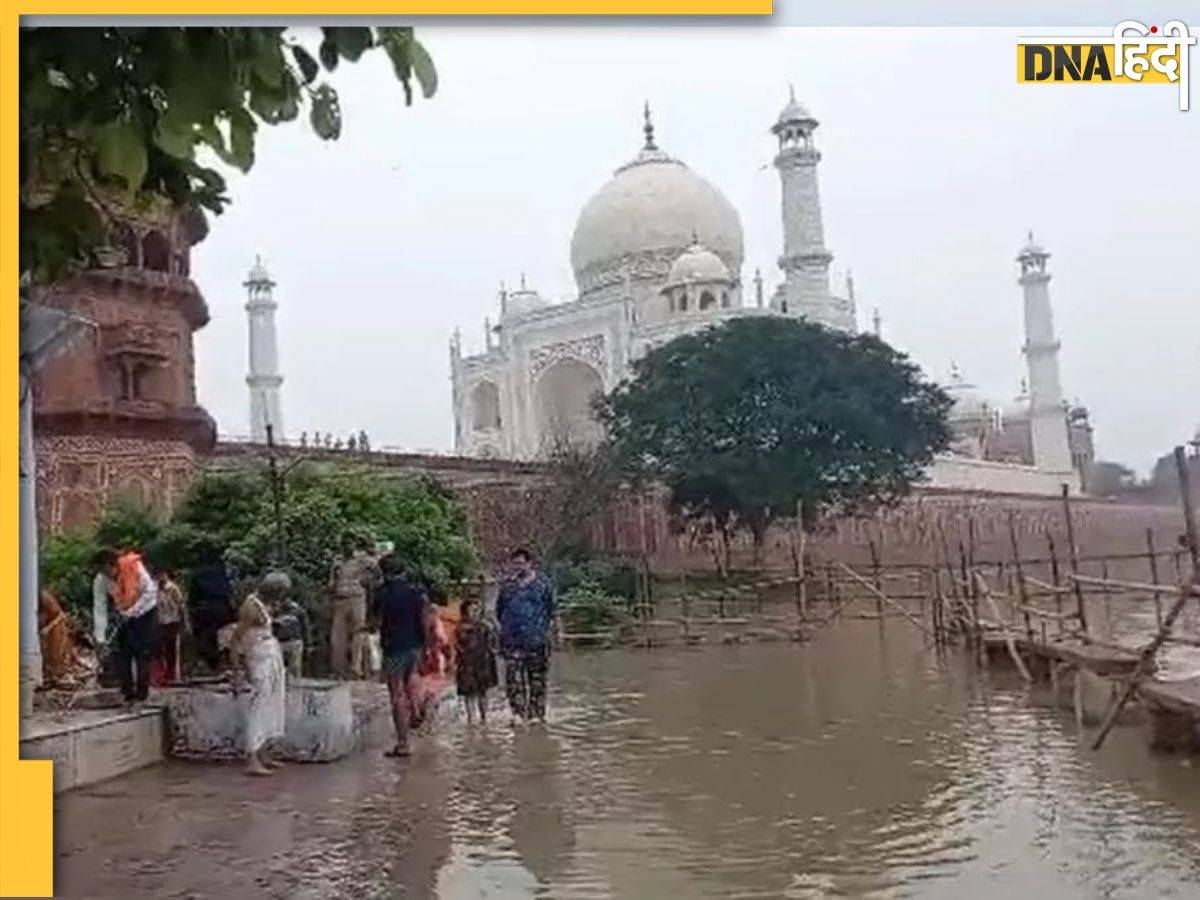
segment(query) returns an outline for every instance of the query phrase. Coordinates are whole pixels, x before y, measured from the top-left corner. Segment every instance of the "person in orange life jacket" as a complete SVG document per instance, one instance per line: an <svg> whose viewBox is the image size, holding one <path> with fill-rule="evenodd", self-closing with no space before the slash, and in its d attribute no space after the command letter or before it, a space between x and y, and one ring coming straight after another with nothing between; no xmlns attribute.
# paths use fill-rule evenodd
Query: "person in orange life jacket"
<svg viewBox="0 0 1200 900"><path fill-rule="evenodd" d="M131 550L119 554L112 550L106 550L101 557L101 571L107 582L106 591L117 614L118 624L115 635L118 671L122 695L127 704L145 700L148 695L151 663L158 643L157 614L158 587L147 570L139 554ZM102 623L96 622L97 631Z"/></svg>

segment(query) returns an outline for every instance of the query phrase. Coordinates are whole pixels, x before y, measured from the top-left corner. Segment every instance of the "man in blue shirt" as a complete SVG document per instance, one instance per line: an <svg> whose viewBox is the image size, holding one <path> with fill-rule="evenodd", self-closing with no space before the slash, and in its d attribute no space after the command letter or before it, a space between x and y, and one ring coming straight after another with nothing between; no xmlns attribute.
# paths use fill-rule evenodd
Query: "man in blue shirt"
<svg viewBox="0 0 1200 900"><path fill-rule="evenodd" d="M381 563L383 581L376 592L376 608L380 629L381 648L383 655L383 675L388 688L396 737L396 745L384 755L390 757L409 756L409 728L419 725L414 688L414 675L426 642L428 599L425 589L416 580L408 578L400 561L390 554Z"/></svg>
<svg viewBox="0 0 1200 900"><path fill-rule="evenodd" d="M500 630L500 649L505 662L505 691L513 716L519 720L545 720L545 697L550 647L550 631L554 613L554 590L549 577L537 569L532 554L524 548L518 548L510 554L510 574L501 585L496 607Z"/></svg>

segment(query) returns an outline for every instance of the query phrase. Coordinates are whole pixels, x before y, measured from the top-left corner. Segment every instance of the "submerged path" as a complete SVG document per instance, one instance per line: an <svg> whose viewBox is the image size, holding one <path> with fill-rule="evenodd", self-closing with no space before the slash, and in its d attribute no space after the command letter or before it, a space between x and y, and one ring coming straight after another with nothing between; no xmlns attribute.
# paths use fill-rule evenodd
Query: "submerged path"
<svg viewBox="0 0 1200 900"><path fill-rule="evenodd" d="M1137 897L1200 897L1200 773L1178 758L1149 756L1141 730L1117 730L1099 754L1085 749L1068 714L1041 705L1012 678L979 676L958 655L941 662L903 625L846 621L810 644L560 654L553 662L552 716L546 727L513 732L499 708L487 732L455 722L423 740L412 759L396 764L375 751L323 767L293 765L274 779L247 779L236 768L173 763L59 797L57 887L61 896L250 897L637 897L690 896Z"/></svg>

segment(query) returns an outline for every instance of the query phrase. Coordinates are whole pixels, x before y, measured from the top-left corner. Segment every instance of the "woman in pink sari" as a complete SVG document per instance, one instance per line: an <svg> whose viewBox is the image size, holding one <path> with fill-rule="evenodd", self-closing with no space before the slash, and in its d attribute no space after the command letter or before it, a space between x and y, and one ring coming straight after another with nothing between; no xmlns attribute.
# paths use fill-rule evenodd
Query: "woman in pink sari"
<svg viewBox="0 0 1200 900"><path fill-rule="evenodd" d="M413 728L420 728L425 721L434 701L450 685L453 674L453 645L438 607L430 603L426 613L426 643L414 677L413 691L416 702L411 724Z"/></svg>

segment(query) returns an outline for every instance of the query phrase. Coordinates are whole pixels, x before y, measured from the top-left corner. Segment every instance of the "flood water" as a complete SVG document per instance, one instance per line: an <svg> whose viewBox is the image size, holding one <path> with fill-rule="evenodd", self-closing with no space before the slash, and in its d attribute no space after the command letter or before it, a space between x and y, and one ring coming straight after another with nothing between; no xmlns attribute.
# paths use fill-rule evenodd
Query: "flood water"
<svg viewBox="0 0 1200 900"><path fill-rule="evenodd" d="M1180 758L1150 756L1141 728L1118 728L1098 754L1079 742L1071 715L1039 702L1006 673L978 674L960 654L939 660L904 622L844 622L806 643L562 654L554 658L550 723L514 733L498 708L487 731L450 721L420 744L413 759L396 764L375 751L328 766L291 766L275 779L246 779L236 768L172 763L59 798L57 887L62 896L245 897L823 897L1200 897L1200 772Z"/></svg>

